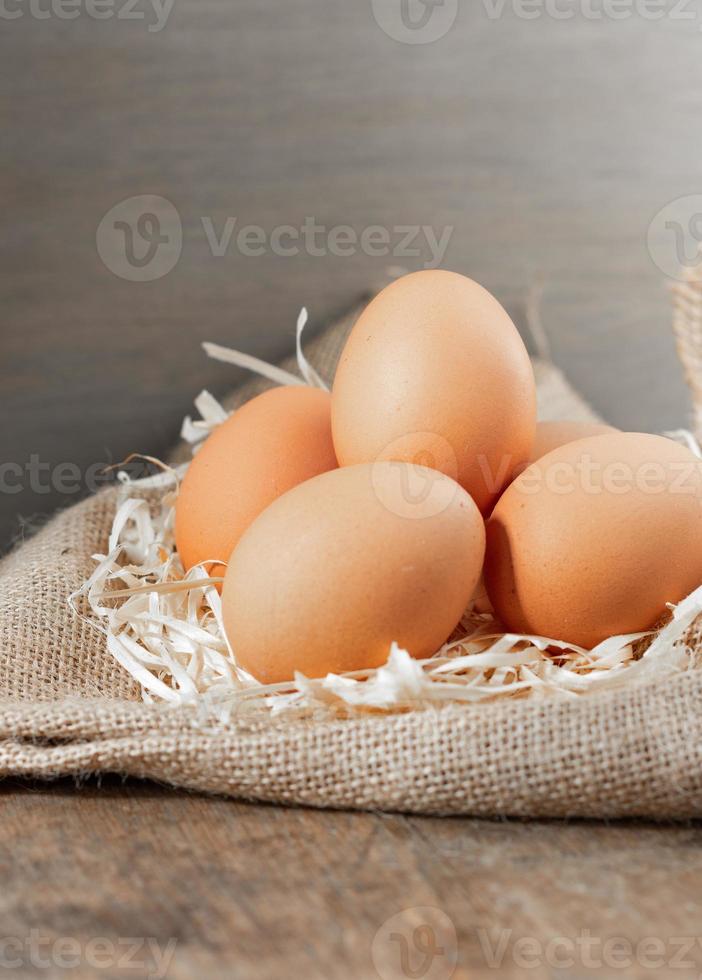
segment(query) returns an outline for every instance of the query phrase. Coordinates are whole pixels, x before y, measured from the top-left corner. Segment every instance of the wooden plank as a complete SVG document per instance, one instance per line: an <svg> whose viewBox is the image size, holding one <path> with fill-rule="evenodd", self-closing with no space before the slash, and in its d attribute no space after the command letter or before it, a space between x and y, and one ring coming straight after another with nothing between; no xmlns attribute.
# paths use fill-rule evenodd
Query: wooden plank
<svg viewBox="0 0 702 980"><path fill-rule="evenodd" d="M126 939L152 939L133 956L147 962L148 949L174 950L166 975L176 980L197 976L261 978L407 978L427 964L432 968L419 976L444 977L456 956L455 977L623 976L636 978L696 975L702 968L699 934L702 834L700 826L659 827L639 824L533 823L418 818L254 806L172 792L150 785L109 778L100 785L91 780L78 791L67 781L50 787L7 784L3 787L0 913L2 938L17 937L24 942L27 976L49 975L33 966L28 955L39 943L46 958L57 940L67 937L77 942L82 963L67 975L91 977L89 940L104 939L116 951L109 976L134 976L116 960L127 951ZM427 922L434 924L436 943L413 931ZM402 971L400 935L405 937L409 970Z"/></svg>

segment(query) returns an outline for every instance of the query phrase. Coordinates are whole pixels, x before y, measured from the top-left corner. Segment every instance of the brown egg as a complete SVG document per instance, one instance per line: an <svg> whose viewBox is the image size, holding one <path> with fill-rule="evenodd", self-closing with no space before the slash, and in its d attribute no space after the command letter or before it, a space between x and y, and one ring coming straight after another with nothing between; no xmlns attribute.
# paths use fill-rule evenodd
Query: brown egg
<svg viewBox="0 0 702 980"><path fill-rule="evenodd" d="M367 307L352 330L339 362L332 395L332 430L337 456L342 466L385 459L413 462L436 468L457 480L471 495L485 514L519 465L529 457L534 435L536 404L533 372L526 349L509 316L493 296L472 280L452 272L431 269L405 276L384 289Z"/></svg>
<svg viewBox="0 0 702 980"><path fill-rule="evenodd" d="M485 585L484 576L481 571L481 575L474 591L471 601L471 606L474 611L478 613L492 613L493 609Z"/></svg>
<svg viewBox="0 0 702 980"><path fill-rule="evenodd" d="M177 549L186 570L204 561L226 561L242 534L259 514L276 498L301 482L337 466L331 435L329 393L303 385L273 388L254 398L240 408L225 422L212 432L195 456L186 473L177 498L175 534ZM222 574L222 567L213 566L210 574Z"/></svg>
<svg viewBox="0 0 702 980"><path fill-rule="evenodd" d="M686 448L669 439L649 434L616 432L580 440L557 448L526 469L502 495L488 523L485 577L488 593L499 618L510 631L540 635L589 647L609 636L651 628L666 610L666 603L677 603L702 582L702 469L699 460Z"/></svg>
<svg viewBox="0 0 702 980"><path fill-rule="evenodd" d="M553 450L574 441L598 435L609 434L619 431L613 427L600 423L577 421L562 421L537 421L534 442L528 463L534 462Z"/></svg>
<svg viewBox="0 0 702 980"><path fill-rule="evenodd" d="M225 630L238 663L263 683L290 680L296 670L312 676L379 666L386 661L393 640L418 658L431 656L451 634L468 604L480 574L484 552L484 523L470 496L453 480L434 470L402 463L384 462L338 469L314 478L286 493L265 510L245 533L231 557L221 598Z"/></svg>

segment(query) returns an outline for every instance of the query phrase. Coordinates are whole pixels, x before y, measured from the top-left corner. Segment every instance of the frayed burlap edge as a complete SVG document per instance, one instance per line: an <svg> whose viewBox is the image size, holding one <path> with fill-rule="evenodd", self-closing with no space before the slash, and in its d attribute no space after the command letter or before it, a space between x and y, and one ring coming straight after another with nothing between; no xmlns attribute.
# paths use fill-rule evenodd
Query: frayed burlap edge
<svg viewBox="0 0 702 980"><path fill-rule="evenodd" d="M203 791L259 801L338 808L394 810L416 813L527 817L647 817L655 819L692 818L702 813L702 678L689 673L663 687L650 685L570 701L516 702L477 706L448 706L438 710L320 722L235 719L222 728L204 726L194 709L144 705L140 703L68 700L44 705L0 705L0 773L41 777L112 771Z"/></svg>

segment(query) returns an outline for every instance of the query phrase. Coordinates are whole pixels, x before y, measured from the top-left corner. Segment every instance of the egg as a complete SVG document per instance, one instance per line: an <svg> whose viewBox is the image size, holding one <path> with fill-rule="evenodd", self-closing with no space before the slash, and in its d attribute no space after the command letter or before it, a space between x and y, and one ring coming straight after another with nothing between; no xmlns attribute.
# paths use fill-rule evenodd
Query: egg
<svg viewBox="0 0 702 980"><path fill-rule="evenodd" d="M563 445L588 437L616 432L616 429L603 423L576 421L537 421L534 442L528 462L534 462L553 450Z"/></svg>
<svg viewBox="0 0 702 980"><path fill-rule="evenodd" d="M536 405L534 376L527 351L508 314L488 291L463 275L441 270L427 270L401 277L382 291L367 307L355 325L342 352L332 391L332 431L337 456L342 466L379 460L398 460L430 466L457 480L470 494L485 514L513 473L529 457L534 436Z"/></svg>
<svg viewBox="0 0 702 980"><path fill-rule="evenodd" d="M492 613L493 609L485 585L484 576L481 571L481 575L474 591L471 601L472 610L478 613Z"/></svg>
<svg viewBox="0 0 702 980"><path fill-rule="evenodd" d="M649 434L616 432L575 441L548 453L518 476L501 497L488 522L485 579L489 597L500 620L509 631L541 635L590 648L609 636L651 629L665 612L667 603L677 603L702 583L702 469L700 461L686 448L669 439Z"/></svg>
<svg viewBox="0 0 702 980"><path fill-rule="evenodd" d="M471 497L451 479L435 470L404 463L381 462L351 466L324 473L294 488L271 504L242 536L229 561L222 594L222 613L226 634L238 664L264 683L290 680L297 670L311 677L378 666L386 662L393 640L415 657L429 657L451 634L466 608L479 577L484 555L484 523Z"/></svg>
<svg viewBox="0 0 702 980"><path fill-rule="evenodd" d="M175 536L177 549L186 570L202 562L225 562L243 533L257 516L275 499L301 482L337 466L331 434L330 395L322 390L301 385L272 388L247 402L212 432L194 457L182 482L176 502ZM215 564L209 569L213 575L221 575L223 568Z"/></svg>

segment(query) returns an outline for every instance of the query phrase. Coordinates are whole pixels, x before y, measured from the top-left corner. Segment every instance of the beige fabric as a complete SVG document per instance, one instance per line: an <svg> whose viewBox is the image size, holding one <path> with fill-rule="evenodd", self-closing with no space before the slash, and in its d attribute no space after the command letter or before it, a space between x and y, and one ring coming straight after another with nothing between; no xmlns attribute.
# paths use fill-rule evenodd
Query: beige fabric
<svg viewBox="0 0 702 980"><path fill-rule="evenodd" d="M688 818L702 813L702 683L697 675L680 678L666 688L646 687L573 701L504 703L329 723L236 721L225 729L199 729L193 712L126 702L74 701L0 708L0 772L43 776L113 770L196 789L259 800L333 807L392 809L414 812L487 815Z"/></svg>
<svg viewBox="0 0 702 980"><path fill-rule="evenodd" d="M110 489L62 513L0 565L0 775L54 776L105 770L156 779L174 785L251 799L329 807L394 809L420 813L457 813L483 815L689 818L702 815L702 674L687 674L663 687L658 684L571 700L509 702L321 722L241 716L223 727L203 722L196 710L142 704L134 681L106 653L101 635L72 615L65 599L92 571L91 553L104 550L115 504L116 492ZM542 417L595 418L554 367L539 361L536 368ZM344 335L353 319L353 314L308 346L310 358L327 377L332 373ZM232 406L265 385L255 381L236 393Z"/></svg>

